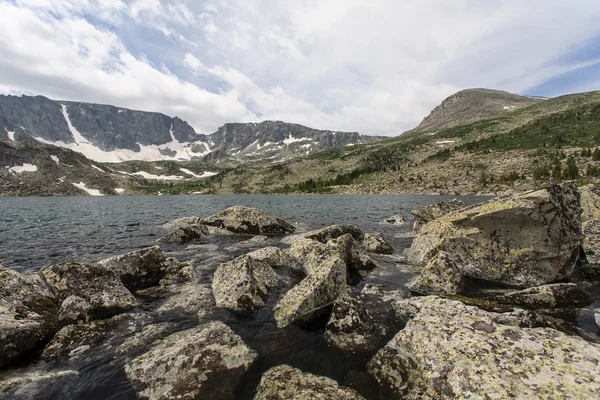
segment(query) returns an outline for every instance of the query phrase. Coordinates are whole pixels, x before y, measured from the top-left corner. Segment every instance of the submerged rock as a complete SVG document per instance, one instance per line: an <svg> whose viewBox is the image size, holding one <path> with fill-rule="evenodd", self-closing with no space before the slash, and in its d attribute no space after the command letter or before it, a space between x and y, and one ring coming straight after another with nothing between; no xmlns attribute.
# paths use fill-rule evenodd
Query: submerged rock
<svg viewBox="0 0 600 400"><path fill-rule="evenodd" d="M134 352L162 339L175 331L177 324L170 322L163 322L161 323L146 325L141 331L126 339L122 344L117 347L115 354L121 356L129 355Z"/></svg>
<svg viewBox="0 0 600 400"><path fill-rule="evenodd" d="M392 246L386 241L380 233L366 233L364 239L365 249L370 252L386 254L392 254L393 250Z"/></svg>
<svg viewBox="0 0 600 400"><path fill-rule="evenodd" d="M259 209L239 206L235 206L226 209L220 212L202 220L202 224L221 228L236 233L258 235L267 235L272 236L293 233L295 230L294 226L282 219L271 215Z"/></svg>
<svg viewBox="0 0 600 400"><path fill-rule="evenodd" d="M403 216L399 215L394 215L383 220L383 221L380 222L383 223L394 225L404 225L406 222Z"/></svg>
<svg viewBox="0 0 600 400"><path fill-rule="evenodd" d="M492 300L502 304L510 304L532 309L582 307L591 304L592 300L588 293L586 292L577 285L573 283L558 283L539 286L495 297Z"/></svg>
<svg viewBox="0 0 600 400"><path fill-rule="evenodd" d="M99 265L115 273L121 280L125 287L132 291L157 285L166 273L168 266L164 252L159 246L154 246L149 248L133 251L125 254L114 256L98 262Z"/></svg>
<svg viewBox="0 0 600 400"><path fill-rule="evenodd" d="M287 365L280 365L270 369L264 373L257 388L254 400L288 400L321 399L326 400L361 400L364 398L353 390L339 385L337 382L330 378L313 375Z"/></svg>
<svg viewBox="0 0 600 400"><path fill-rule="evenodd" d="M73 394L71 389L74 383L80 378L78 372L74 370L55 370L49 371L33 369L28 369L24 371L18 370L9 372L0 377L0 397L4 399L58 399L67 398Z"/></svg>
<svg viewBox="0 0 600 400"><path fill-rule="evenodd" d="M448 253L441 251L429 261L423 269L418 277L407 285L409 289L413 292L424 295L454 295L462 293L465 287L465 279L461 274L459 270Z"/></svg>
<svg viewBox="0 0 600 400"><path fill-rule="evenodd" d="M338 238L349 233L356 241L363 241L364 235L360 228L354 225L332 225L330 226L304 233L286 237L282 241L281 243L290 244L301 239L308 239L320 242L325 243L332 239Z"/></svg>
<svg viewBox="0 0 600 400"><path fill-rule="evenodd" d="M48 339L59 329L58 314L58 307L55 298L39 275L23 275L0 264L0 367L21 354L33 348L40 343Z"/></svg>
<svg viewBox="0 0 600 400"><path fill-rule="evenodd" d="M576 187L571 183L552 185L546 188L510 197L497 199L457 211L430 222L422 227L420 234L416 237L407 253L412 263L426 264L441 251L448 252L461 275L518 287L531 287L566 278L572 273L579 256L579 248L582 240L580 218L579 195Z"/></svg>
<svg viewBox="0 0 600 400"><path fill-rule="evenodd" d="M172 334L125 366L125 371L139 398L158 400L182 398L219 399L232 397L236 386L239 380L257 356L230 328L221 322L211 322L194 328Z"/></svg>
<svg viewBox="0 0 600 400"><path fill-rule="evenodd" d="M265 262L257 260L247 255L243 255L232 261L219 265L213 276L212 289L218 307L226 308L233 311L242 312L250 312L263 307L279 277L270 265Z"/></svg>
<svg viewBox="0 0 600 400"><path fill-rule="evenodd" d="M380 385L382 399L418 398L510 398L517 395L521 398L595 398L600 388L600 345L548 328L525 328L501 323L503 314L484 311L457 301L442 299L432 296L399 301L400 312L407 324L366 366Z"/></svg>
<svg viewBox="0 0 600 400"><path fill-rule="evenodd" d="M415 209L410 212L414 218L414 222L413 229L418 232L422 226L451 212L459 210L466 207L466 203L458 199L452 199L450 200L445 200L425 207L420 209Z"/></svg>
<svg viewBox="0 0 600 400"><path fill-rule="evenodd" d="M398 291L386 291L380 286L367 284L355 298L345 295L338 297L334 303L331 315L326 327L325 334L326 341L340 350L348 352L368 353L377 350L384 340L397 332L402 326L396 315L395 304L403 298L403 294Z"/></svg>
<svg viewBox="0 0 600 400"><path fill-rule="evenodd" d="M127 311L137 306L136 300L114 272L99 265L72 263L64 263L50 266L41 270L42 276L60 303L70 296L78 296L89 303L89 320L104 318Z"/></svg>

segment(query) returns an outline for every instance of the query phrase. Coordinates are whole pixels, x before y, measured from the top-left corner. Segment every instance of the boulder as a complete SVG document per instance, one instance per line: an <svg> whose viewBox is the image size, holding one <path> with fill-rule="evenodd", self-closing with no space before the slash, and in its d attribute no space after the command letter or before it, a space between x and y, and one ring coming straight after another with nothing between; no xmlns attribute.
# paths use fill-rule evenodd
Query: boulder
<svg viewBox="0 0 600 400"><path fill-rule="evenodd" d="M487 311L455 301L430 296L410 299L399 302L400 313L404 315L406 326L382 349L377 353L367 365L367 369L380 385L380 397L388 399L412 398L415 393L420 398L511 398L516 395L520 398L595 398L600 389L600 345L548 328L527 328L501 323L503 315Z"/></svg>
<svg viewBox="0 0 600 400"><path fill-rule="evenodd" d="M71 295L66 298L61 304L59 312L59 320L62 326L68 325L85 323L89 322L89 316L91 305L82 297Z"/></svg>
<svg viewBox="0 0 600 400"><path fill-rule="evenodd" d="M331 239L327 242L327 245L336 249L340 252L342 259L346 262L349 273L356 274L361 277L365 276L374 269L376 265L361 247L359 243L353 238L351 234L345 234L337 238Z"/></svg>
<svg viewBox="0 0 600 400"><path fill-rule="evenodd" d="M403 216L399 215L395 215L385 219L382 221L380 222L382 223L394 225L404 225L406 222Z"/></svg>
<svg viewBox="0 0 600 400"><path fill-rule="evenodd" d="M285 244L291 244L296 241L302 239L308 239L320 242L325 243L332 239L338 238L349 233L356 241L362 241L364 237L363 232L356 225L332 225L330 226L304 233L286 237L281 242Z"/></svg>
<svg viewBox="0 0 600 400"><path fill-rule="evenodd" d="M186 225L177 227L170 231L167 235L163 236L160 240L161 242L170 243L176 243L183 244L191 242L191 241L200 240L208 236L209 236L209 230L207 226L200 224L194 225Z"/></svg>
<svg viewBox="0 0 600 400"><path fill-rule="evenodd" d="M274 287L278 280L278 275L268 263L256 260L247 255L243 255L230 262L220 264L213 276L212 289L218 307L226 308L232 311L241 312L249 312L254 311L264 306L269 297L271 289Z"/></svg>
<svg viewBox="0 0 600 400"><path fill-rule="evenodd" d="M467 206L462 200L456 199L449 200L446 200L424 207L425 208L410 210L414 218L414 223L413 228L415 231L419 231L421 227L427 223L432 221L454 211L457 211Z"/></svg>
<svg viewBox="0 0 600 400"><path fill-rule="evenodd" d="M600 219L600 187L595 185L590 184L579 188L580 193L581 197L582 217L582 223L594 219Z"/></svg>
<svg viewBox="0 0 600 400"><path fill-rule="evenodd" d="M204 325L172 334L143 354L138 356L125 366L125 371L139 398L158 400L179 398L186 399L191 398L212 399L232 398L236 386L241 377L254 361L257 356L228 326L221 322L211 322Z"/></svg>
<svg viewBox="0 0 600 400"><path fill-rule="evenodd" d="M267 264L273 268L281 267L285 267L289 266L290 262L290 258L288 254L283 250L277 247L272 247L263 248L247 253L247 256L255 260L267 263Z"/></svg>
<svg viewBox="0 0 600 400"><path fill-rule="evenodd" d="M534 287L494 297L493 300L502 304L509 304L531 309L577 308L586 306L592 303L592 299L588 293L577 285L573 283L557 283Z"/></svg>
<svg viewBox="0 0 600 400"><path fill-rule="evenodd" d="M331 314L325 330L325 338L328 343L342 351L354 353L371 353L378 349L382 343L396 333L402 326L396 315L395 304L404 297L400 291L386 291L380 286L367 284L354 299L348 295L341 295L335 300Z"/></svg>
<svg viewBox="0 0 600 400"><path fill-rule="evenodd" d="M202 220L201 223L207 225L216 227L240 234L263 235L271 236L284 235L295 231L294 226L282 219L271 215L259 209L239 206L235 206L226 209L220 212Z"/></svg>
<svg viewBox="0 0 600 400"><path fill-rule="evenodd" d="M115 352L116 356L127 356L162 339L175 331L177 324L170 322L163 322L161 323L151 324L144 326L142 330L129 337L118 346Z"/></svg>
<svg viewBox="0 0 600 400"><path fill-rule="evenodd" d="M6 364L16 357L48 339L59 329L58 314L58 307L54 296L39 275L23 275L0 264L0 366Z"/></svg>
<svg viewBox="0 0 600 400"><path fill-rule="evenodd" d="M481 279L499 284L511 285L517 287L531 287L567 278L573 271L579 256L579 250L582 240L580 218L579 194L572 182L508 197L500 198L451 213L430 222L423 226L407 253L410 262L425 265L441 251L449 253L455 265L463 276Z"/></svg>
<svg viewBox="0 0 600 400"><path fill-rule="evenodd" d="M98 262L99 265L113 272L119 277L126 288L133 291L157 285L166 273L168 266L164 252L159 246L154 246L147 248L130 252L125 254L114 256Z"/></svg>
<svg viewBox="0 0 600 400"><path fill-rule="evenodd" d="M422 295L443 295L447 296L461 294L466 285L466 280L462 275L449 254L445 252L441 251L428 262L423 269L418 277L407 285L411 291Z"/></svg>
<svg viewBox="0 0 600 400"><path fill-rule="evenodd" d="M280 365L270 369L264 373L257 388L254 400L302 400L306 399L349 400L362 400L363 398L354 390L341 386L335 380L325 377L317 376L300 370L287 365Z"/></svg>
<svg viewBox="0 0 600 400"><path fill-rule="evenodd" d="M32 367L34 368L20 369L3 372L0 381L0 398L8 400L23 399L66 399L73 397L73 388L78 380L82 380L79 374L76 370L55 370L48 371L41 368Z"/></svg>
<svg viewBox="0 0 600 400"><path fill-rule="evenodd" d="M278 327L281 328L285 327L296 321L307 318L317 311L332 304L339 295L345 291L347 278L346 263L341 259L339 255L333 255L310 267L310 271L305 278L286 293L279 301L274 309L274 316Z"/></svg>
<svg viewBox="0 0 600 400"><path fill-rule="evenodd" d="M197 281L198 277L196 272L192 264L188 262L179 262L175 260L171 260L166 272L162 279L159 281L159 285L163 288L169 286L183 283L188 282L193 282Z"/></svg>
<svg viewBox="0 0 600 400"><path fill-rule="evenodd" d="M583 238L582 247L583 251L584 251L587 264L580 266L579 270L584 274L586 279L596 280L600 280L600 218L593 218L585 221L582 225Z"/></svg>
<svg viewBox="0 0 600 400"><path fill-rule="evenodd" d="M50 266L41 270L42 276L60 303L70 296L78 296L89 303L89 320L104 318L124 312L137 306L136 300L129 290L125 287L119 278L114 272L99 265L74 263L64 263Z"/></svg>
<svg viewBox="0 0 600 400"><path fill-rule="evenodd" d="M392 246L386 241L380 233L366 233L364 237L364 243L366 251L377 253L388 254L392 254L393 250Z"/></svg>
<svg viewBox="0 0 600 400"><path fill-rule="evenodd" d="M181 227L189 226L193 225L197 225L201 223L202 218L201 218L197 216L191 216L189 217L184 217L171 220L164 224L164 227L170 230L175 230Z"/></svg>

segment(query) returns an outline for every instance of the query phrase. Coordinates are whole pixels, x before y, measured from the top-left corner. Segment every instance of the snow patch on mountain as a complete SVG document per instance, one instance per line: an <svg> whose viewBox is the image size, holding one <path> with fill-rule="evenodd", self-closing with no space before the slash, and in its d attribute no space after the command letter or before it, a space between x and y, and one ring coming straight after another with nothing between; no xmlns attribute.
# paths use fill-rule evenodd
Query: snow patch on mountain
<svg viewBox="0 0 600 400"><path fill-rule="evenodd" d="M9 139L12 141L15 141L15 132L11 131L7 131L9 130L5 127L5 130Z"/></svg>
<svg viewBox="0 0 600 400"><path fill-rule="evenodd" d="M88 188L87 186L84 182L80 182L78 183L72 183L72 185L86 192L87 193L92 196L106 196L100 192L100 190Z"/></svg>
<svg viewBox="0 0 600 400"><path fill-rule="evenodd" d="M9 172L13 173L13 174L17 173L30 172L34 172L38 171L38 167L35 165L30 164L26 163L24 163L20 166L16 166L9 168Z"/></svg>
<svg viewBox="0 0 600 400"><path fill-rule="evenodd" d="M186 178L182 176L170 175L158 175L152 174L144 171L140 171L129 175L139 176L145 178L145 179L158 180L172 181L175 180L182 180Z"/></svg>
<svg viewBox="0 0 600 400"><path fill-rule="evenodd" d="M60 160L57 156L53 155L50 156L50 157L57 165L60 164Z"/></svg>

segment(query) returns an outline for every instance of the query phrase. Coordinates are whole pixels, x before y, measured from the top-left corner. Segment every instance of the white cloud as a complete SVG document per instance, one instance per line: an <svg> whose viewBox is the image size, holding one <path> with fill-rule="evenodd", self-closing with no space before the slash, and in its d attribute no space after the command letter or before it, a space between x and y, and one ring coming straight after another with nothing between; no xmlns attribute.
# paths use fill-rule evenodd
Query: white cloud
<svg viewBox="0 0 600 400"><path fill-rule="evenodd" d="M280 119L325 129L347 130L376 134L397 134L415 126L436 104L455 91L469 87L487 87L522 92L564 72L572 71L598 60L557 61L572 48L600 35L600 2L589 0L566 3L560 0L477 2L469 0L425 0L421 2L401 2L390 0L345 0L277 2L266 0L222 0L217 3L176 0L70 0L58 2L47 0L19 0L0 4L0 91L38 93L51 97L109 103L132 108L158 111L184 118L198 130L209 133L225 122ZM154 30L165 36L163 41L138 37L137 29ZM592 83L572 86L580 90L590 90Z"/></svg>

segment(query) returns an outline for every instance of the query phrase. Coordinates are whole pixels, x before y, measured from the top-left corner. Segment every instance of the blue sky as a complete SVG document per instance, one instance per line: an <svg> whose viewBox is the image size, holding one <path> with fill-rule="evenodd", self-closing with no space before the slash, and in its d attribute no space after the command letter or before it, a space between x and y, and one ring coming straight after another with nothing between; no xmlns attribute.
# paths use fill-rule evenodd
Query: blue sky
<svg viewBox="0 0 600 400"><path fill-rule="evenodd" d="M570 1L548 0L506 1L448 0L397 1L393 0L296 0L292 1L248 0L195 1L171 0L0 0L0 94L41 94L53 98L113 104L124 107L161 112L187 120L198 132L211 133L226 122L254 122L266 119L294 122L322 129L356 131L369 134L396 135L417 125L443 99L459 90L472 87L496 88L520 94L554 96L600 88L600 2L588 0Z"/></svg>

